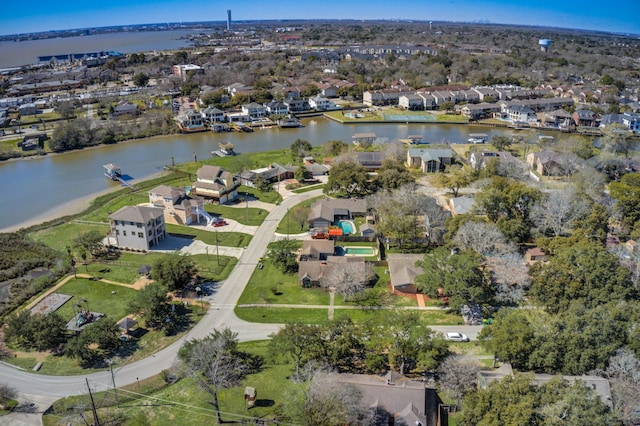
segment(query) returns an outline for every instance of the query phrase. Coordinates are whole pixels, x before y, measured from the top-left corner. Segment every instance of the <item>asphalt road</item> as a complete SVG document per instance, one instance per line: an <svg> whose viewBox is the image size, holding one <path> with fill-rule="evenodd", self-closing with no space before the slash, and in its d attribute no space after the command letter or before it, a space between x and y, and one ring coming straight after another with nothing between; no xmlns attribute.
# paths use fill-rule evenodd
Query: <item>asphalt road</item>
<svg viewBox="0 0 640 426"><path fill-rule="evenodd" d="M272 210L257 231L227 280L214 290L209 298L210 308L204 318L182 338L148 358L127 365L114 367L115 384L118 388L155 375L172 366L176 359L176 355L184 340L205 337L213 330L228 327L238 334L239 341L263 340L270 334L277 331L280 325L270 324L248 323L235 316L234 309L256 266L259 258L264 256L268 244L274 240L276 227L284 217L288 209L305 200L321 195L322 190L318 189L286 198L283 202ZM109 371L77 376L52 376L36 374L2 363L0 367L0 380L16 389L19 393L37 396L60 397L87 393L85 378L89 380L92 390L104 390L112 386L111 376ZM445 333L449 331L458 331L466 334L470 339L475 340L482 326L434 326L433 329Z"/></svg>

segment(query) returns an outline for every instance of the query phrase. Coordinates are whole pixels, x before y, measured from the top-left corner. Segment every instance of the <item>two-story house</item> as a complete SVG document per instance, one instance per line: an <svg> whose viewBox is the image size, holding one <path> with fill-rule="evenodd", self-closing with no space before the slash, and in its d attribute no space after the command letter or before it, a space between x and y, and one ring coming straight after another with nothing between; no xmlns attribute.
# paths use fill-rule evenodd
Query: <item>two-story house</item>
<svg viewBox="0 0 640 426"><path fill-rule="evenodd" d="M109 216L111 231L108 238L109 244L122 248L138 250L148 250L166 238L166 231L164 219L163 209L155 207L135 206L125 206Z"/></svg>
<svg viewBox="0 0 640 426"><path fill-rule="evenodd" d="M205 122L208 123L225 122L226 120L224 111L212 106L209 106L201 110L201 114Z"/></svg>
<svg viewBox="0 0 640 426"><path fill-rule="evenodd" d="M162 185L149 190L149 202L156 207L162 208L164 212L164 217L165 223L169 223L181 225L188 225L199 222L200 217L202 216L199 210L204 208L204 200L200 198L192 198L187 195L185 189Z"/></svg>
<svg viewBox="0 0 640 426"><path fill-rule="evenodd" d="M197 172L197 180L193 185L193 189L196 195L210 199L221 204L235 200L238 196L237 190L240 184L236 177L231 173L217 166L207 165L203 165Z"/></svg>
<svg viewBox="0 0 640 426"><path fill-rule="evenodd" d="M253 120L258 120L267 116L267 108L262 105L253 102L242 105L242 112L247 115Z"/></svg>
<svg viewBox="0 0 640 426"><path fill-rule="evenodd" d="M453 153L450 149L432 149L410 148L407 153L407 163L408 167L419 168L424 173L434 173L443 171L446 165L450 165L452 163Z"/></svg>

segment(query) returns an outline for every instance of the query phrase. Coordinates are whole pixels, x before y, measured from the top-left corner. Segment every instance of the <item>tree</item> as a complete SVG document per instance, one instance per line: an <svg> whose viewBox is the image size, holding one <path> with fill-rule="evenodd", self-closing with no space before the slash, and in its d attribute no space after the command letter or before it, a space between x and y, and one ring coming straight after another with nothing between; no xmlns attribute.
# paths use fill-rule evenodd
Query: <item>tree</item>
<svg viewBox="0 0 640 426"><path fill-rule="evenodd" d="M322 145L322 149L325 156L334 156L332 157L338 156L348 149L349 145L341 140L331 140Z"/></svg>
<svg viewBox="0 0 640 426"><path fill-rule="evenodd" d="M197 271L195 263L191 257L187 255L182 255L175 251L174 253L165 255L157 259L152 266L152 275L154 280L165 287L169 291L173 291L180 290L192 282Z"/></svg>
<svg viewBox="0 0 640 426"><path fill-rule="evenodd" d="M340 196L352 197L353 196L365 195L370 192L370 188L369 177L364 167L358 164L348 161L335 163L329 173L328 181L323 191L328 194L334 194Z"/></svg>
<svg viewBox="0 0 640 426"><path fill-rule="evenodd" d="M79 234L74 240L74 245L79 248L87 251L93 256L97 256L101 254L104 250L104 246L103 242L104 236L102 233L96 230L92 230L85 233Z"/></svg>
<svg viewBox="0 0 640 426"><path fill-rule="evenodd" d="M375 424L370 422L375 418L375 411L369 408L364 408L360 402L362 395L360 391L352 385L346 385L332 379L331 375L321 379L315 378L307 391L303 411L304 424L311 426L331 426L341 424Z"/></svg>
<svg viewBox="0 0 640 426"><path fill-rule="evenodd" d="M147 74L143 73L138 73L133 76L133 82L136 87L143 87L147 85L149 81L150 78Z"/></svg>
<svg viewBox="0 0 640 426"><path fill-rule="evenodd" d="M547 263L535 263L530 270L532 281L530 296L551 312L560 312L566 310L572 302L578 301L591 308L614 300L630 300L637 296L637 291L632 284L629 270L619 264L615 255L607 251L605 247L597 241L581 236L576 236L569 238L554 238L546 248L552 255Z"/></svg>
<svg viewBox="0 0 640 426"><path fill-rule="evenodd" d="M270 335L269 348L269 353L271 358L277 360L283 354L287 355L295 362L295 373L294 377L297 381L300 376L300 368L307 362L318 358L323 344L321 335L322 329L314 325L295 323L288 323L276 333Z"/></svg>
<svg viewBox="0 0 640 426"><path fill-rule="evenodd" d="M640 173L628 173L623 176L619 182L612 182L609 186L610 194L615 200L615 207L621 214L623 218L623 222L629 229L633 229L640 220Z"/></svg>
<svg viewBox="0 0 640 426"><path fill-rule="evenodd" d="M529 363L529 358L534 350L535 334L533 325L528 318L527 313L521 310L507 309L500 309L494 317L492 322L491 327L483 327L480 333L479 339L482 345L489 351L493 352L497 358L504 362L510 362L514 368L522 370L528 369Z"/></svg>
<svg viewBox="0 0 640 426"><path fill-rule="evenodd" d="M423 269L423 274L417 276L415 280L417 288L432 297L447 295L449 299L449 305L452 310L459 310L464 305L473 303L484 304L489 302L492 297L491 288L486 283L482 269L485 257L472 250L463 250L453 255L449 249L442 247L433 250L425 255L424 259L420 263Z"/></svg>
<svg viewBox="0 0 640 426"><path fill-rule="evenodd" d="M342 295L345 300L350 300L363 291L375 276L372 265L369 263L344 262L344 263L335 264L322 281L322 286L328 289L333 287L337 293Z"/></svg>
<svg viewBox="0 0 640 426"><path fill-rule="evenodd" d="M163 329L170 330L174 321L172 319L171 298L167 293L166 287L156 282L146 286L137 292L129 302L129 308L131 312L143 316L148 327L156 329Z"/></svg>
<svg viewBox="0 0 640 426"><path fill-rule="evenodd" d="M301 245L300 241L287 239L272 242L269 246L266 257L272 262L277 269L284 273L292 274L296 272L298 268L297 259L297 252Z"/></svg>
<svg viewBox="0 0 640 426"><path fill-rule="evenodd" d="M625 425L634 425L640 423L640 413L637 409L638 399L638 395L640 395L640 361L636 355L628 348L621 348L610 358L606 369L598 373L607 378L611 386L613 409L614 413L620 418Z"/></svg>
<svg viewBox="0 0 640 426"><path fill-rule="evenodd" d="M442 102L439 106L439 109L446 112L449 112L453 110L455 105L452 101L444 101L446 102Z"/></svg>
<svg viewBox="0 0 640 426"><path fill-rule="evenodd" d="M629 153L637 147L637 141L632 137L632 133L622 124L618 123L608 125L604 130L604 142L606 149L616 155L619 153L623 154L625 158L629 158Z"/></svg>
<svg viewBox="0 0 640 426"><path fill-rule="evenodd" d="M414 178L401 161L388 159L383 162L376 179L378 186L383 189L390 190L396 189L416 181Z"/></svg>
<svg viewBox="0 0 640 426"><path fill-rule="evenodd" d="M68 120L73 117L75 108L74 108L73 104L69 101L60 101L56 106L55 111L63 118L67 120Z"/></svg>
<svg viewBox="0 0 640 426"><path fill-rule="evenodd" d="M290 210L289 214L292 221L300 225L300 230L303 231L308 222L310 210L309 206L299 205Z"/></svg>
<svg viewBox="0 0 640 426"><path fill-rule="evenodd" d="M42 351L54 349L66 340L66 321L56 313L52 313L44 315L31 315L30 310L25 310L6 319L7 327L4 332L5 339L26 350L35 350Z"/></svg>
<svg viewBox="0 0 640 426"><path fill-rule="evenodd" d="M611 425L618 423L615 417L594 391L578 380L571 385L560 377L555 377L540 386L536 385L531 374L516 374L515 377L508 376L499 381L493 381L485 389L470 393L465 397L462 424L467 425L484 425L488 426L509 425L578 425L593 426L606 424Z"/></svg>
<svg viewBox="0 0 640 426"><path fill-rule="evenodd" d="M453 243L463 249L471 249L482 255L486 256L498 253L508 252L512 251L512 247L507 240L494 223L469 220L463 223L456 232L453 238Z"/></svg>
<svg viewBox="0 0 640 426"><path fill-rule="evenodd" d="M294 173L294 177L298 182L302 182L306 180L311 178L312 176L311 172L303 165L301 165L296 169Z"/></svg>
<svg viewBox="0 0 640 426"><path fill-rule="evenodd" d="M587 202L577 194L577 190L570 186L560 190L555 190L545 193L537 203L533 207L531 214L534 223L543 231L548 230L555 236L566 235L574 226L576 220L585 216L588 212L589 207Z"/></svg>
<svg viewBox="0 0 640 426"><path fill-rule="evenodd" d="M255 179L254 184L257 189L262 192L268 192L273 190L273 187L270 181L264 179L262 176L258 175Z"/></svg>
<svg viewBox="0 0 640 426"><path fill-rule="evenodd" d="M457 405L460 405L463 397L470 392L477 388L478 376L480 372L480 366L478 362L472 358L458 355L449 355L440 365L438 369L438 383L441 389L449 391L455 400Z"/></svg>
<svg viewBox="0 0 640 426"><path fill-rule="evenodd" d="M100 365L121 346L120 331L116 325L110 320L106 318L102 318L85 326L81 333L71 338L65 346L65 354L70 357L79 359L83 365Z"/></svg>
<svg viewBox="0 0 640 426"><path fill-rule="evenodd" d="M530 217L530 213L533 206L541 197L541 191L520 182L500 177L493 177L490 184L485 187L476 197L476 208L483 210L489 219L496 224L503 234L510 240L516 242L523 242L529 238L532 225Z"/></svg>
<svg viewBox="0 0 640 426"><path fill-rule="evenodd" d="M513 138L511 138L507 136L497 135L498 136L493 136L491 140L491 145L495 147L498 151L503 151L509 148L513 143Z"/></svg>
<svg viewBox="0 0 640 426"><path fill-rule="evenodd" d="M217 423L222 424L221 412L218 394L221 389L237 386L249 371L249 367L245 362L242 355L237 348L237 334L226 328L222 331L215 330L208 336L202 339L194 339L186 342L180 350L178 356L183 362L188 374L195 378L201 388L211 395L213 404L217 417Z"/></svg>
<svg viewBox="0 0 640 426"><path fill-rule="evenodd" d="M454 197L457 197L460 189L469 185L472 180L471 175L462 168L462 166L452 165L447 167L444 173L437 173L432 179L431 183L438 188L445 188L450 190Z"/></svg>
<svg viewBox="0 0 640 426"><path fill-rule="evenodd" d="M528 267L523 256L517 252L497 254L487 257L487 266L490 272L491 280L495 288L495 299L497 302L515 305L524 298L525 292L529 285Z"/></svg>
<svg viewBox="0 0 640 426"><path fill-rule="evenodd" d="M302 139L297 139L291 144L290 149L291 155L295 158L302 158L306 156L311 152L313 148L311 144L307 141Z"/></svg>

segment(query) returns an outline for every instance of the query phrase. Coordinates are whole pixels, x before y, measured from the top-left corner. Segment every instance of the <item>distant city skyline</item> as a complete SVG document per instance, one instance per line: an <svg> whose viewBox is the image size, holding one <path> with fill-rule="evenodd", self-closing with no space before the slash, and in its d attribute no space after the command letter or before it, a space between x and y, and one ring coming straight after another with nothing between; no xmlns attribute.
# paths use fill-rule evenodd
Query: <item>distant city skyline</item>
<svg viewBox="0 0 640 426"><path fill-rule="evenodd" d="M378 0L364 0L347 1L327 0L320 2L281 0L272 6L258 0L238 0L234 2L157 0L94 2L74 0L50 1L34 0L28 3L10 2L3 7L3 13L0 17L0 35L121 25L151 24L169 22L227 21L227 10L232 10L234 21L253 20L327 19L400 20L470 22L543 26L604 31L618 33L640 34L639 4L637 0L622 0L609 4L594 5L588 2L573 0L540 0L533 2L498 0L485 1L469 0L452 0L445 2L422 0L401 0L393 2Z"/></svg>

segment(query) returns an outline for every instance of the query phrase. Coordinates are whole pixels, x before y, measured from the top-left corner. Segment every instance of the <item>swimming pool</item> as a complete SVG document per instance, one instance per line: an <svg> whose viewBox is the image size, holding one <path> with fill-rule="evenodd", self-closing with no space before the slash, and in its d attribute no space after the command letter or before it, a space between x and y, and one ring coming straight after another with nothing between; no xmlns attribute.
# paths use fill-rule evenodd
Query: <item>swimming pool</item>
<svg viewBox="0 0 640 426"><path fill-rule="evenodd" d="M338 225L342 230L344 235L354 234L354 228L351 222L347 221L340 221L339 220Z"/></svg>
<svg viewBox="0 0 640 426"><path fill-rule="evenodd" d="M347 247L343 250L345 251L345 255L356 255L373 256L376 254L376 250L374 248L368 247Z"/></svg>

